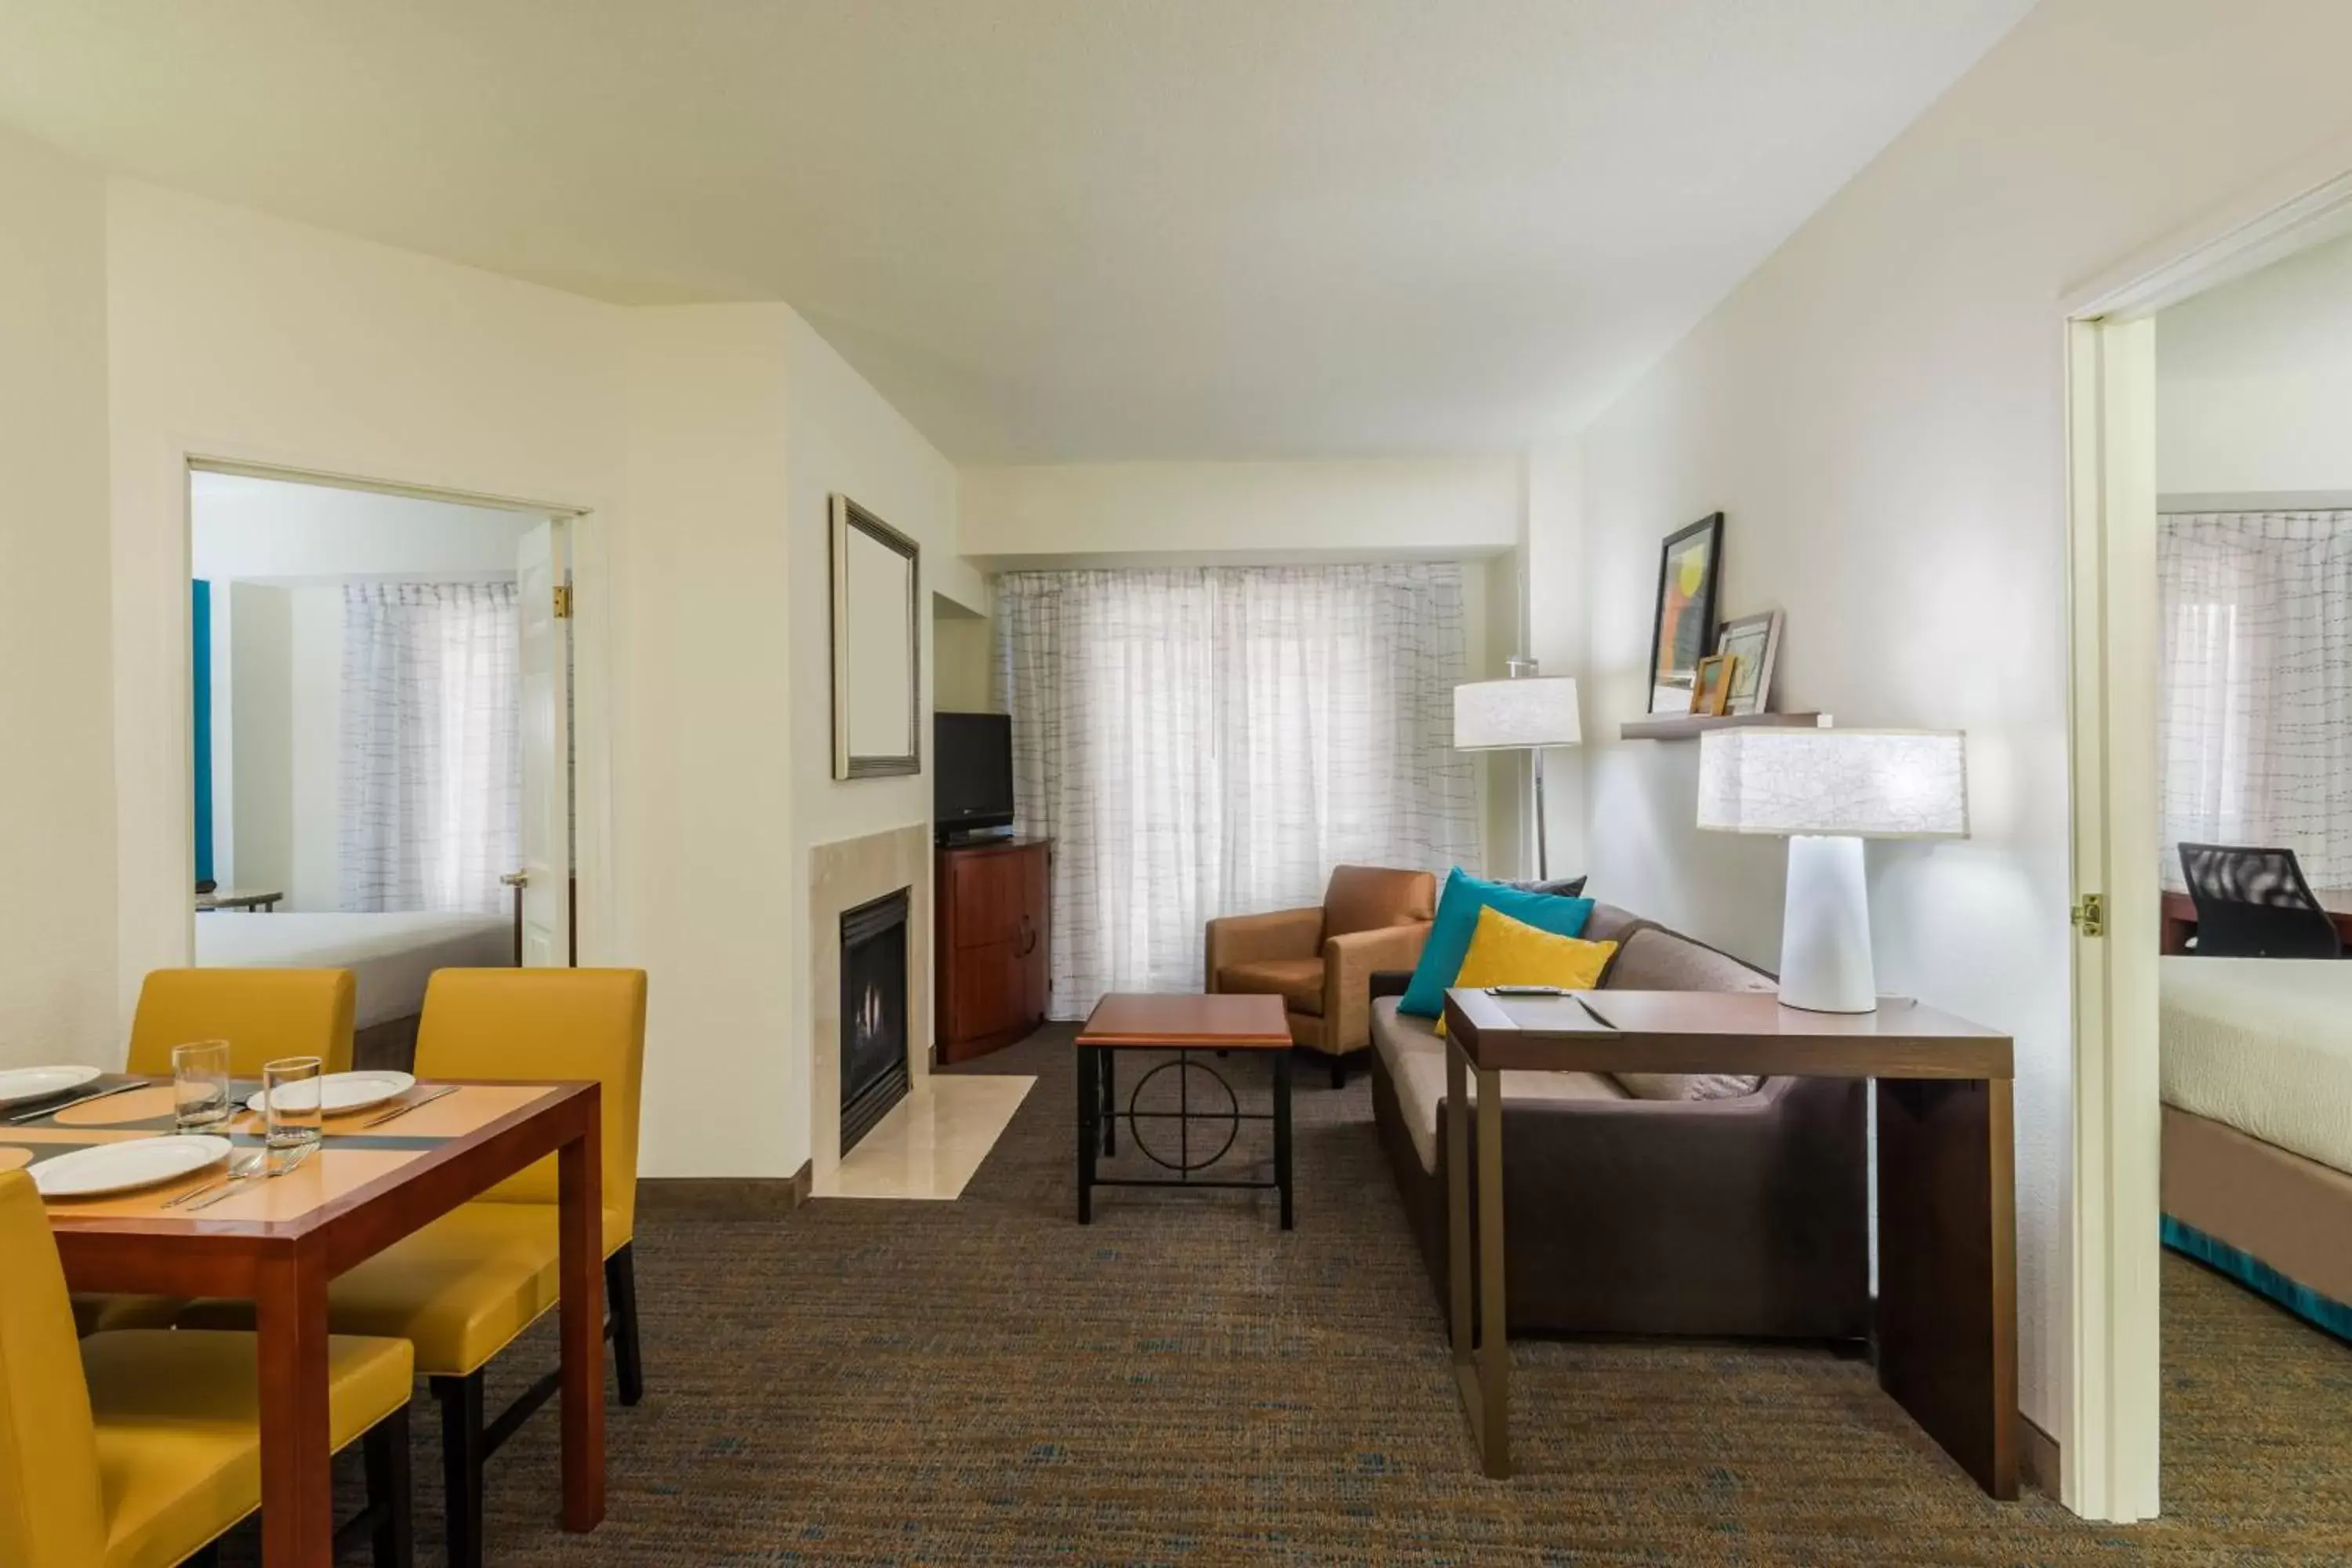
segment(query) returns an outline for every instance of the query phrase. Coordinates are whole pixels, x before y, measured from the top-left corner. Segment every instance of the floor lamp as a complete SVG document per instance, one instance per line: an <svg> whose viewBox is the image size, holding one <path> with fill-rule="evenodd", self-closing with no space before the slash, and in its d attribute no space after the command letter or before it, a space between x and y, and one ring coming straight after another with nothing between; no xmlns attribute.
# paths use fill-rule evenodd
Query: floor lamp
<svg viewBox="0 0 2352 1568"><path fill-rule="evenodd" d="M1549 879L1548 837L1544 805L1544 748L1581 744L1576 680L1570 677L1541 677L1535 658L1515 657L1509 660L1510 678L1456 686L1454 689L1454 747L1460 751L1532 750L1538 879Z"/></svg>

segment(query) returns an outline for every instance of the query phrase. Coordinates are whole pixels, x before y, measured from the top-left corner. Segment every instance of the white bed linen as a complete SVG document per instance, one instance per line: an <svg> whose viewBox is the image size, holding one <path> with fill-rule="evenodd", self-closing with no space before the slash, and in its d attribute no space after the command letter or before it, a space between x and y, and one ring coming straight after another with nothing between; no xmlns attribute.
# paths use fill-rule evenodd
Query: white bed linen
<svg viewBox="0 0 2352 1568"><path fill-rule="evenodd" d="M2160 961L2160 1073L2163 1101L2338 1170L2352 1172L2352 960L2238 959L2168 956Z"/></svg>
<svg viewBox="0 0 2352 1568"><path fill-rule="evenodd" d="M356 988L355 1027L363 1028L420 1012L428 975L440 967L512 966L513 935L511 917L436 913L249 913L222 910L196 916L195 962L202 967L335 967L353 970Z"/></svg>

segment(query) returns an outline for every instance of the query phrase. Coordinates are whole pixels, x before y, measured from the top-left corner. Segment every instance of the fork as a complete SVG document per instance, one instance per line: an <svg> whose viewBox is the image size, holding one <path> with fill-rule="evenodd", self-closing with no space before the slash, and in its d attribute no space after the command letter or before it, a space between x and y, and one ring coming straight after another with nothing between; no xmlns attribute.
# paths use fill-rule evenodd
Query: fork
<svg viewBox="0 0 2352 1568"><path fill-rule="evenodd" d="M281 1165L274 1165L258 1173L258 1180L270 1180L289 1174L300 1166L319 1145L314 1143L302 1147ZM234 1194L236 1181L233 1181L198 1201L185 1206L184 1212L194 1213L208 1207ZM264 1152L264 1161L268 1160L268 1152Z"/></svg>
<svg viewBox="0 0 2352 1568"><path fill-rule="evenodd" d="M232 1162L222 1177L168 1200L161 1206L167 1208L182 1206L251 1177L259 1172L268 1158L268 1150L258 1150Z"/></svg>

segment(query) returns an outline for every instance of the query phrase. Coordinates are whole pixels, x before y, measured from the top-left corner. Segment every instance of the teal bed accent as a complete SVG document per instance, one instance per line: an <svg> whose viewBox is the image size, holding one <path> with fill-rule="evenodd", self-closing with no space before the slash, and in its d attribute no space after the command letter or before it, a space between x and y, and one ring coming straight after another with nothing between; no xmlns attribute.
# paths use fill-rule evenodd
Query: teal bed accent
<svg viewBox="0 0 2352 1568"><path fill-rule="evenodd" d="M2163 1245L2206 1264L2318 1327L2340 1338L2352 1342L2352 1307L2301 1284L2258 1259L2167 1215L2160 1221Z"/></svg>

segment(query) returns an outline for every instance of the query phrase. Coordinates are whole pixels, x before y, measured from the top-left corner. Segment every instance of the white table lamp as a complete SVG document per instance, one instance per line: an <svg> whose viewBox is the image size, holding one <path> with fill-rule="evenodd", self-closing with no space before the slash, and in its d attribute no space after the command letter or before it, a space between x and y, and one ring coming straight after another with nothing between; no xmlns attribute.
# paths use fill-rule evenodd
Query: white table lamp
<svg viewBox="0 0 2352 1568"><path fill-rule="evenodd" d="M1581 744L1576 679L1569 677L1541 678L1535 659L1512 658L1510 679L1464 684L1454 689L1454 748L1461 751L1533 750L1538 877L1548 879L1548 847L1543 795L1543 748Z"/></svg>
<svg viewBox="0 0 2352 1568"><path fill-rule="evenodd" d="M1964 736L1960 732L1801 729L1760 726L1711 731L1702 735L1696 824L1701 829L1782 836L1790 838L1780 991L1783 1005L1819 1012L1867 1013L1876 1006L1863 838L1964 838L1968 826Z"/></svg>

